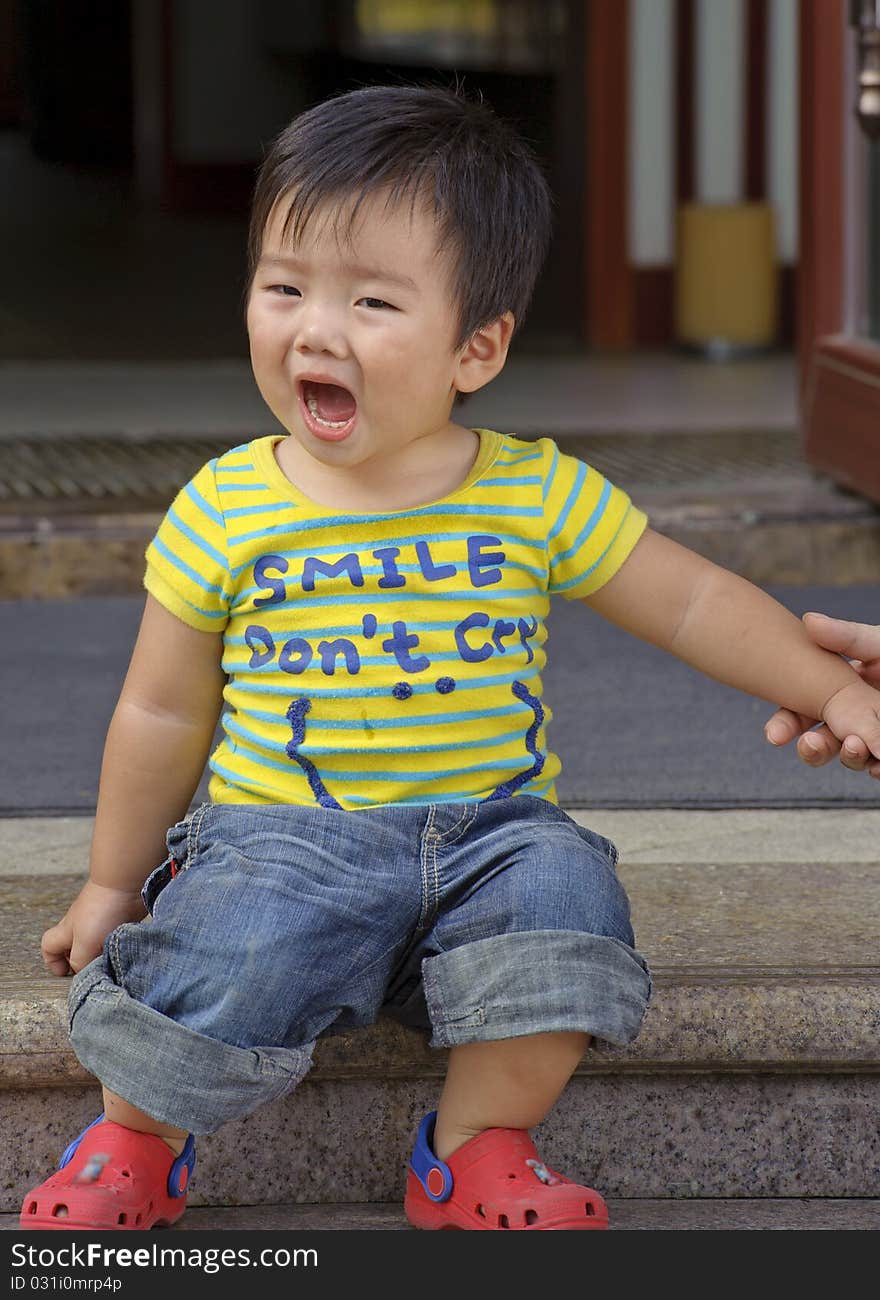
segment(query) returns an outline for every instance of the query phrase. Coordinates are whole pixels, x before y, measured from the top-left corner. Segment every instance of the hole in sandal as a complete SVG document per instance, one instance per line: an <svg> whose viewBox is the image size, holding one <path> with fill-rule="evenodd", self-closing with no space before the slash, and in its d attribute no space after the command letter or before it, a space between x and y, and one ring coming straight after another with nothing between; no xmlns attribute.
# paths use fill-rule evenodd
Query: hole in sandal
<svg viewBox="0 0 880 1300"><path fill-rule="evenodd" d="M130 1178L132 1176L130 1168L123 1168L120 1172L122 1177Z"/></svg>
<svg viewBox="0 0 880 1300"><path fill-rule="evenodd" d="M37 1210L37 1202L32 1200L26 1208L26 1213L31 1214L36 1214Z"/></svg>
<svg viewBox="0 0 880 1300"><path fill-rule="evenodd" d="M485 1218L486 1214L485 1210L482 1204L477 1204L475 1207L475 1212L481 1217Z"/></svg>
<svg viewBox="0 0 880 1300"><path fill-rule="evenodd" d="M62 1203L59 1203L54 1206L51 1213L51 1217L67 1218L69 1214L69 1209L67 1205ZM34 1208L32 1212L36 1212L36 1202Z"/></svg>
<svg viewBox="0 0 880 1300"><path fill-rule="evenodd" d="M539 1216L537 1212L532 1209L530 1209L525 1212L525 1223L528 1225L538 1222Z"/></svg>
<svg viewBox="0 0 880 1300"><path fill-rule="evenodd" d="M124 1224L128 1221L126 1219L126 1215L124 1212L119 1214L117 1222L120 1224Z"/></svg>
<svg viewBox="0 0 880 1300"><path fill-rule="evenodd" d="M498 1220L499 1228L505 1229L509 1229L509 1223L508 1218L506 1214L500 1214Z"/></svg>
<svg viewBox="0 0 880 1300"><path fill-rule="evenodd" d="M585 1202L585 1212L588 1217L595 1217L596 1213L595 1208L592 1202Z"/></svg>

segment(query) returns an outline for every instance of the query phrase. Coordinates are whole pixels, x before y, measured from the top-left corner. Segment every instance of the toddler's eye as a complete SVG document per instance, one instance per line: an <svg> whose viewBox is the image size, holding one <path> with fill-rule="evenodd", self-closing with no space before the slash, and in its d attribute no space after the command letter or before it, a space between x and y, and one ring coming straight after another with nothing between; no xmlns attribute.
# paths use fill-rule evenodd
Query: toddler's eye
<svg viewBox="0 0 880 1300"><path fill-rule="evenodd" d="M377 304L381 307L386 307L393 310L392 305L377 298L366 297L360 300L370 304Z"/></svg>
<svg viewBox="0 0 880 1300"><path fill-rule="evenodd" d="M294 286L282 284L269 286L270 292L278 294L282 296L291 296L299 293L299 290Z"/></svg>

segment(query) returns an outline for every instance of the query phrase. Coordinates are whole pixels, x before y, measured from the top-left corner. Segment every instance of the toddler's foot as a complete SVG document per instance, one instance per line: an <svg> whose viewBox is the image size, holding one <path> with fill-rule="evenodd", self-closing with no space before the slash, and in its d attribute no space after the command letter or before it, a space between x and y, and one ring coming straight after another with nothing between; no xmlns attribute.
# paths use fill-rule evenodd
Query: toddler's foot
<svg viewBox="0 0 880 1300"><path fill-rule="evenodd" d="M21 1228L49 1230L147 1230L155 1226L168 1226L182 1216L186 1205L185 1190L195 1162L193 1138L189 1138L181 1155L176 1157L163 1138L126 1128L106 1119L87 1128L60 1169L25 1196L20 1217Z"/></svg>
<svg viewBox="0 0 880 1300"><path fill-rule="evenodd" d="M409 1222L421 1229L504 1230L580 1230L608 1228L608 1212L604 1200L595 1190L576 1184L543 1165L526 1130L490 1128L456 1149L445 1163L437 1159L431 1150L435 1112L423 1119L409 1169L404 1209Z"/></svg>

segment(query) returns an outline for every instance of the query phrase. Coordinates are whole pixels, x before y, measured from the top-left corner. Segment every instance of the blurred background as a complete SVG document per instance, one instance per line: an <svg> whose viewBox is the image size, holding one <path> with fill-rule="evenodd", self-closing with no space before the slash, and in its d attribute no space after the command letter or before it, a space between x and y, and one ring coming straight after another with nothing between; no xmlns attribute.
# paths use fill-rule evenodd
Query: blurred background
<svg viewBox="0 0 880 1300"><path fill-rule="evenodd" d="M763 509L742 494L796 500L800 511L869 519L880 496L877 427L880 283L873 235L880 203L875 143L878 17L873 0L328 0L0 0L0 437L0 525L8 536L24 517L81 511L157 508L212 448L278 429L250 381L241 306L247 210L256 170L270 138L298 112L334 93L378 82L419 81L480 91L535 147L558 203L555 238L532 305L504 372L467 407L470 420L521 434L561 436L650 505L659 491L693 499L739 492L740 513ZM69 582L111 582L83 574Z"/></svg>
<svg viewBox="0 0 880 1300"><path fill-rule="evenodd" d="M103 745L143 608L144 551L173 495L209 457L278 428L250 378L242 313L248 197L268 140L297 113L333 93L378 82L421 81L478 91L534 145L557 200L557 231L530 313L501 374L462 408L467 422L528 438L548 434L629 491L656 529L765 587L798 616L809 609L880 625L880 163L880 0L0 0L0 691L4 700L0 782L0 1090L17 1141L0 1143L0 1228L17 1229L20 1199L97 1110L90 1078L66 1048L63 982L44 975L39 936L64 913L86 869ZM732 690L597 618L579 602L553 601L545 697L556 713L552 742L562 758L561 805L618 845L639 941L658 979L658 1013L633 1053L602 1054L551 1121L546 1158L612 1196L615 1228L876 1228L877 933L879 929L877 783L833 763L815 772L762 738L771 705ZM366 1051L352 1042L303 1091L248 1130L206 1137L196 1194L195 1227L399 1227L398 1180L410 1148L414 1085L428 1101L436 1067L380 1033ZM254 1138L280 1156L262 1183L245 1160ZM360 1200L352 1206L251 1206L268 1198L286 1202ZM351 1146L350 1125L366 1115L371 1141Z"/></svg>
<svg viewBox="0 0 880 1300"><path fill-rule="evenodd" d="M559 219L554 244L520 343L521 350L581 354L589 347L660 347L673 343L677 211L683 204L769 203L776 223L771 249L753 244L753 256L772 254L780 302L772 320L756 323L753 341L791 346L798 259L797 0L465 0L0 0L4 279L3 348L5 357L167 359L239 356L245 344L238 310L246 213L254 174L267 142L295 114L330 95L359 85L421 79L477 90L535 146L557 199Z"/></svg>
<svg viewBox="0 0 880 1300"><path fill-rule="evenodd" d="M243 356L246 343L239 313L247 210L255 172L268 140L300 111L334 93L360 85L416 79L451 84L457 74L527 135L545 163L562 219L528 327L528 349L578 351L585 343L583 213L585 198L584 6L571 0L383 3L347 0L1 0L7 62L2 151L5 241L9 264L4 277L4 350L7 357L177 359Z"/></svg>

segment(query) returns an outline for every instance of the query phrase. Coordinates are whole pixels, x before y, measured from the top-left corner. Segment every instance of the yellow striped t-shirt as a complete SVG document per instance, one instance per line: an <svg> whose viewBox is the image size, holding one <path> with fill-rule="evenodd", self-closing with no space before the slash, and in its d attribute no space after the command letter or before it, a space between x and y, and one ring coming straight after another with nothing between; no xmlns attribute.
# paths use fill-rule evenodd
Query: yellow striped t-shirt
<svg viewBox="0 0 880 1300"><path fill-rule="evenodd" d="M350 514L311 502L286 479L274 457L275 434L236 447L206 464L178 494L147 550L146 587L164 606L193 628L223 632L224 738L211 757L209 794L214 803L308 803L353 810L391 803L423 804L528 794L556 801L557 756L546 747L551 710L541 702L549 595L582 598L602 587L627 558L648 522L624 492L546 437L532 442L478 428L481 450L464 484L441 500L407 510Z"/></svg>

